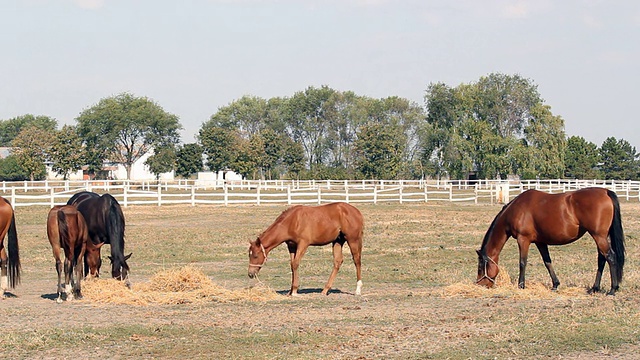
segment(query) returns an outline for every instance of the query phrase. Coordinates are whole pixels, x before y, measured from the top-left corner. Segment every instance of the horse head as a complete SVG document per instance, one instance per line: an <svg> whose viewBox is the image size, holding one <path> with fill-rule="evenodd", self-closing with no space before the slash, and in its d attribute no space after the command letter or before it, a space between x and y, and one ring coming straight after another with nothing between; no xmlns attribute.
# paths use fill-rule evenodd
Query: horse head
<svg viewBox="0 0 640 360"><path fill-rule="evenodd" d="M488 256L486 254L483 250L477 250L478 258L478 268L477 279L476 284L489 288L495 285L495 280L499 272L499 268L496 262Z"/></svg>
<svg viewBox="0 0 640 360"><path fill-rule="evenodd" d="M249 265L248 276L253 279L258 273L261 267L265 264L267 259L267 255L264 247L261 242L259 237L254 241L250 241L249 252Z"/></svg>
<svg viewBox="0 0 640 360"><path fill-rule="evenodd" d="M130 288L130 283L128 278L130 269L126 261L131 257L132 253L126 255L122 260L118 261L114 260L114 257L108 255L108 257L112 264L112 277L119 280L124 281L126 286Z"/></svg>
<svg viewBox="0 0 640 360"><path fill-rule="evenodd" d="M86 248L85 253L86 264L89 270L87 276L92 277L99 277L99 271L102 262L100 252L101 247L104 245L104 241L98 244L94 244L91 240L87 240L87 244Z"/></svg>

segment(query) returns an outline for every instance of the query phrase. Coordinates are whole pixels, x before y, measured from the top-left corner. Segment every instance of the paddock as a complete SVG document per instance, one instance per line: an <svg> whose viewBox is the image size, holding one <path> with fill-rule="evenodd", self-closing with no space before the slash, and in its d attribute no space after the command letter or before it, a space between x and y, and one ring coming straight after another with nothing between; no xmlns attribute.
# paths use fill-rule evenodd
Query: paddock
<svg viewBox="0 0 640 360"><path fill-rule="evenodd" d="M46 233L47 206L17 207L16 217L22 264L22 283L10 292L16 296L0 301L0 314L3 320L0 354L18 358L67 358L71 350L77 357L207 358L268 359L487 358L594 358L605 355L634 356L640 351L640 279L637 241L640 236L640 204L636 201L621 201L622 218L627 240L627 262L624 280L615 296L585 294L592 283L597 257L594 242L588 235L572 244L549 249L561 284L557 292L550 292L551 282L536 249L531 250L527 272L527 290L517 290L518 254L516 242L509 239L500 258L501 273L508 275L496 290L476 287L477 250L492 219L500 209L500 205L432 204L356 204L365 219L362 261L362 296L354 296L354 263L345 260L328 297L320 294L332 265L331 247L311 247L300 266L301 278L299 297L284 296L290 288L289 256L285 246L273 250L257 281L247 278L247 245L287 206L130 206L123 209L126 219L126 247L133 253L130 263L132 288L150 282L158 274L188 265L202 272L218 287L234 293L256 289L274 296L214 298L203 301L114 302L88 298L61 304L55 303L56 273ZM107 251L103 251L103 261L108 264ZM110 278L103 268L102 278Z"/></svg>

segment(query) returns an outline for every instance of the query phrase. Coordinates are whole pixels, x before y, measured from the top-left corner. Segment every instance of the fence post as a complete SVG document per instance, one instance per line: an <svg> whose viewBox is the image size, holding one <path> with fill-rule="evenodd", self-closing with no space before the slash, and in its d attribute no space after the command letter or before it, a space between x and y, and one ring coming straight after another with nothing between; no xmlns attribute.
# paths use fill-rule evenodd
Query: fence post
<svg viewBox="0 0 640 360"><path fill-rule="evenodd" d="M399 184L399 204L403 204L403 181L401 180Z"/></svg>
<svg viewBox="0 0 640 360"><path fill-rule="evenodd" d="M224 183L223 181L224 198L224 205L227 206L228 206L228 187L226 181Z"/></svg>
<svg viewBox="0 0 640 360"><path fill-rule="evenodd" d="M320 205L321 203L321 188L319 185L317 188L317 204Z"/></svg>
<svg viewBox="0 0 640 360"><path fill-rule="evenodd" d="M477 182L475 185L475 202L476 206L478 203L479 189L479 185Z"/></svg>
<svg viewBox="0 0 640 360"><path fill-rule="evenodd" d="M378 203L378 184L374 182L373 185L373 203L374 205Z"/></svg>
<svg viewBox="0 0 640 360"><path fill-rule="evenodd" d="M160 184L158 184L157 191L158 202L158 206L161 206L161 204L162 188Z"/></svg>
<svg viewBox="0 0 640 360"><path fill-rule="evenodd" d="M291 186L289 185L287 185L287 204L290 205L292 204L291 199Z"/></svg>
<svg viewBox="0 0 640 360"><path fill-rule="evenodd" d="M257 205L259 206L261 202L260 203L261 187L260 182L258 182L256 190L257 192L256 197L257 201Z"/></svg>
<svg viewBox="0 0 640 360"><path fill-rule="evenodd" d="M55 204L55 194L53 186L50 190L51 201L50 202L51 207L53 207Z"/></svg>
<svg viewBox="0 0 640 360"><path fill-rule="evenodd" d="M191 186L191 205L194 206L195 206L195 185Z"/></svg>
<svg viewBox="0 0 640 360"><path fill-rule="evenodd" d="M349 189L347 185L346 180L345 181L345 202L348 203L349 203Z"/></svg>
<svg viewBox="0 0 640 360"><path fill-rule="evenodd" d="M127 207L128 205L128 186L125 184L123 188L123 203L124 207Z"/></svg>
<svg viewBox="0 0 640 360"><path fill-rule="evenodd" d="M426 204L428 201L428 185L425 181L424 186L424 200Z"/></svg>

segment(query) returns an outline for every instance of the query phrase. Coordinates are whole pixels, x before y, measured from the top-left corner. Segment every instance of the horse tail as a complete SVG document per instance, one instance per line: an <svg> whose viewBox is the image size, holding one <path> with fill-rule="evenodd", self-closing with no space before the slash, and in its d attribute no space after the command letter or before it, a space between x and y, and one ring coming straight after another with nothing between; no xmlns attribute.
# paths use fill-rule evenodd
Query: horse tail
<svg viewBox="0 0 640 360"><path fill-rule="evenodd" d="M125 243L124 242L124 235L125 227L124 216L118 202L109 194L102 195L108 198L109 204L107 226L107 231L111 248L112 258L112 262L120 266L126 267L124 252Z"/></svg>
<svg viewBox="0 0 640 360"><path fill-rule="evenodd" d="M8 276L9 284L11 288L15 288L20 282L20 277L21 265L19 255L19 249L16 225L15 218L15 214L12 213L12 217L8 233Z"/></svg>
<svg viewBox="0 0 640 360"><path fill-rule="evenodd" d="M57 212L58 229L61 247L64 247L64 244L68 244L69 234L69 230L64 211L60 210Z"/></svg>
<svg viewBox="0 0 640 360"><path fill-rule="evenodd" d="M610 246L614 253L616 265L618 265L617 280L621 282L623 275L623 271L625 260L625 243L621 217L619 200L615 192L607 189L607 195L611 198L614 208L614 216L609 230Z"/></svg>

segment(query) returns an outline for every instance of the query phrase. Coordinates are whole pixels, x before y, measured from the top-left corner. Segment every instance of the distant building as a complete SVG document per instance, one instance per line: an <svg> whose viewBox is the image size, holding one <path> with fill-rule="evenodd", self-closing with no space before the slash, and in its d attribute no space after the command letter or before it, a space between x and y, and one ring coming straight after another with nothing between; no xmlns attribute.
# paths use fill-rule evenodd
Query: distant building
<svg viewBox="0 0 640 360"><path fill-rule="evenodd" d="M148 180L155 180L156 176L150 172L148 166L143 163L153 154L153 149L144 155L133 164L131 170L131 180L137 181ZM115 180L127 180L127 175L126 168L120 164L115 164L105 163L101 171L100 178L103 178ZM69 174L68 179L71 180L86 180L90 179L87 166L83 166L82 170ZM62 177L52 170L50 165L47 165L47 179L62 180ZM173 171L160 174L159 180L173 180L175 175Z"/></svg>
<svg viewBox="0 0 640 360"><path fill-rule="evenodd" d="M11 147L0 147L0 159L3 159L11 155L12 149Z"/></svg>

